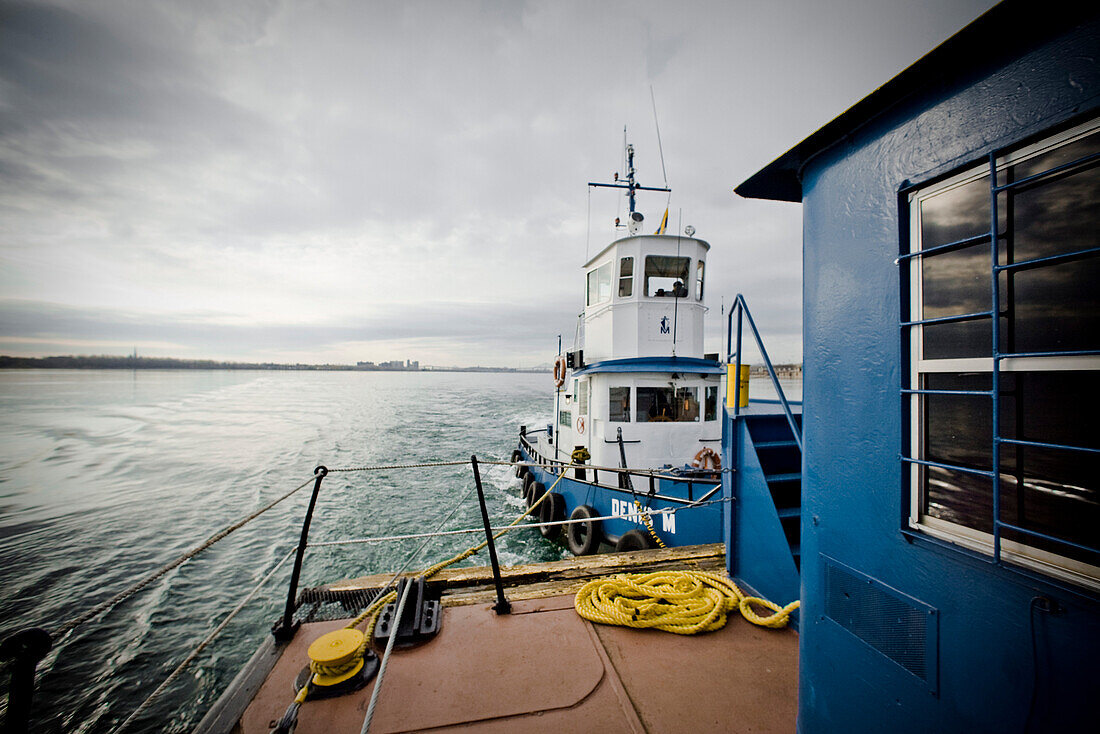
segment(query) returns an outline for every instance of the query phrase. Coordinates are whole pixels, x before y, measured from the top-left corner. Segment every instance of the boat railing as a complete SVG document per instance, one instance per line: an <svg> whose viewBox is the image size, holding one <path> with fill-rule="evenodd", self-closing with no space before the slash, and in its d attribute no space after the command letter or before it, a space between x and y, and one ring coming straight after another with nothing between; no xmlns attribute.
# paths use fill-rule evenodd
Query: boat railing
<svg viewBox="0 0 1100 734"><path fill-rule="evenodd" d="M722 471L729 472L733 469L701 470L691 474L680 474L661 469L636 469L567 462L543 456L536 446L526 438L535 431L524 431L521 426L520 442L530 455L538 457L539 461L521 463L527 466L534 466L545 469L554 475L573 468L573 476L569 477L571 481L611 491L660 500L682 505L693 505L710 499L720 488ZM660 493L658 484L661 480L686 484L687 499ZM640 491L634 489L632 479L637 479L649 489ZM600 472L615 479L614 483L600 483ZM696 484L705 487L701 496L695 497ZM592 479L587 478L590 472Z"/></svg>
<svg viewBox="0 0 1100 734"><path fill-rule="evenodd" d="M333 602L346 611L371 606L385 590L346 590L324 588L299 590L307 549L423 539L423 545L406 560L406 567L431 541L446 536L485 533L498 590L497 606L502 613L508 607L499 583L499 566L491 541L504 532L547 525L568 525L577 521L519 523L538 508L529 506L512 524L502 528L489 525L478 463L515 468L519 463L532 466L532 462L493 460L479 461L473 457L459 461L438 461L328 469L320 464L311 478L222 529L171 562L63 624L47 629L28 628L4 637L0 646L0 658L11 661L7 722L30 723L35 667L56 644L65 644L74 630L96 620L143 591L149 590L170 571L205 552L220 541L312 485L312 490L296 547L287 549L244 597L115 730L121 732L142 719L152 702L160 697L249 604L294 560L282 612L272 630L275 640L293 637L302 620L303 605L313 605L304 621L318 621ZM465 506L474 490L465 494L432 532L400 536L309 541L312 520L322 499L324 480L342 472L364 472L445 467L472 465L483 527L443 530L458 509ZM668 501L662 507L643 507L638 515L666 515L722 500L712 497L720 488L720 483L692 479L707 490L693 501L641 491L636 495ZM619 475L619 468L558 461L542 465L558 477L578 469ZM631 470L629 474L655 484L658 480L689 481L685 476L660 471ZM398 569L391 587L406 570ZM601 522L611 516L591 518ZM12 731L21 731L18 723Z"/></svg>
<svg viewBox="0 0 1100 734"><path fill-rule="evenodd" d="M760 354L764 361L765 367L777 395L799 451L802 452L802 431L795 418L751 313L743 295L739 293L731 306L727 321L727 364L733 363L735 367L732 377L734 384L733 417L739 417L741 409L741 383L743 319L747 320ZM736 341L734 341L733 322L736 314Z"/></svg>
<svg viewBox="0 0 1100 734"><path fill-rule="evenodd" d="M321 599L316 589L298 590L305 550L309 548L368 542L402 541L421 536L427 541L447 535L486 532L492 565L498 569L492 539L503 530L539 527L544 524L569 524L570 520L552 523L518 524L530 512L529 508L508 528L490 527L476 457L467 460L337 468L316 467L312 477L220 530L172 561L151 572L108 599L87 609L58 625L44 629L30 627L3 634L0 643L0 660L8 664L11 672L8 688L8 704L4 719L5 730L20 731L30 728L34 682L38 665L48 653L64 654L58 649L71 641L73 632L107 614L141 592L155 588L155 583L174 569L207 551L217 543L283 503L312 484L312 492L301 528L298 545L286 551L262 578L169 675L114 731L122 732L144 715L152 701L176 681L182 673L275 577L293 557L294 561L284 609L272 631L276 638L290 638L301 623L294 618L304 603L337 601L349 607L363 607L373 602L381 593L361 590L352 594L329 592ZM309 539L311 522L321 494L324 479L338 473L472 465L484 527L449 531L441 530L458 508L465 505L473 489L459 501L434 532L411 535L311 543ZM515 461L488 460L479 462L483 465L517 466ZM647 511L643 514L665 514L677 510L666 508ZM507 603L499 591L498 605L504 610ZM576 465L560 464L559 470L565 472Z"/></svg>

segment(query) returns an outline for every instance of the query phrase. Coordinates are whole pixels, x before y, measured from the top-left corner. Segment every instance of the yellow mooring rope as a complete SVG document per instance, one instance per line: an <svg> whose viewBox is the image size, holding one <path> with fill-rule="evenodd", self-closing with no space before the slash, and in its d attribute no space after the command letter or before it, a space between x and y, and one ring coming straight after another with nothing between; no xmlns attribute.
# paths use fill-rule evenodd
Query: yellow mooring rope
<svg viewBox="0 0 1100 734"><path fill-rule="evenodd" d="M640 503L636 500L634 500L634 505L639 515L642 519L649 533L652 538L660 548L667 548L667 546L657 534L653 526L651 516L645 513Z"/></svg>
<svg viewBox="0 0 1100 734"><path fill-rule="evenodd" d="M575 609L580 616L592 622L646 629L651 628L684 635L688 635L720 629L726 624L727 614L737 609L748 622L770 628L781 628L787 625L791 613L801 605L797 600L783 607L761 598L746 596L731 580L715 574L696 571L664 571L645 574L624 574L591 581L584 585L575 597ZM754 607L770 609L773 613L766 616L759 615Z"/></svg>

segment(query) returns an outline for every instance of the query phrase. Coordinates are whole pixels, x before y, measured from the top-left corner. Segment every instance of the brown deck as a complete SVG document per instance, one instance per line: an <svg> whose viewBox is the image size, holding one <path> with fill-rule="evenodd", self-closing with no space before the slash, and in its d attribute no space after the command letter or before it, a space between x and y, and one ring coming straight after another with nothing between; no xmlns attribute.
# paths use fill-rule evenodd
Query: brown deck
<svg viewBox="0 0 1100 734"><path fill-rule="evenodd" d="M439 636L419 647L392 653L371 729L372 733L435 730L494 732L679 732L792 732L795 728L797 692L797 635L792 631L757 628L735 615L722 630L693 637L591 624L574 612L572 593L547 595L555 584L578 586L585 580L574 573L579 568L616 566L628 562L633 553L564 562L571 579L545 578L507 590L514 613L497 616L487 601L475 601L478 583L462 587L446 604ZM245 712L238 730L244 734L266 734L293 697L292 680L305 664L308 644L326 631L340 627L340 621L304 625L289 645ZM373 685L343 698L307 702L300 710L298 730L300 734L360 731ZM633 559L634 571L653 570L654 555ZM693 567L705 553L697 559L681 559L680 567ZM459 568L471 578L488 573ZM540 571L518 571L520 578Z"/></svg>

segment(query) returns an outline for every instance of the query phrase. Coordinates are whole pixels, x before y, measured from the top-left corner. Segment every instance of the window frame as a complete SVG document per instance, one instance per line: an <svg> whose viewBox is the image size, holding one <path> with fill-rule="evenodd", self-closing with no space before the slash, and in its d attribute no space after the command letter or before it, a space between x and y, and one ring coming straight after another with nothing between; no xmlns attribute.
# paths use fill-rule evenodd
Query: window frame
<svg viewBox="0 0 1100 734"><path fill-rule="evenodd" d="M993 401L991 469L980 481L989 481L996 497L1005 475L999 446L1004 440L999 424L999 376L1008 373L1056 371L1100 371L1100 354L1032 354L1028 356L1007 356L998 338L1002 313L999 300L1001 256L993 261L994 244L990 240L995 217L1000 217L1000 174L1012 166L1100 132L1100 116L1089 121L1009 151L995 151L982 163L974 164L944 178L903 191L899 202L907 219L905 250L898 261L907 261L908 278L902 273L902 305L909 315L903 318L902 346L906 348L907 382L902 391L902 414L908 430L903 447L903 480L907 493L906 529L963 547L971 551L1035 571L1096 590L1100 590L1100 567L1023 542L1035 536L1023 535L1020 540L1006 538L997 526L1002 524L990 498L990 514L995 532L988 532L923 513L925 476L929 469L924 432L924 376L939 373L977 373L991 375L990 394L973 398ZM994 332L989 356L934 359L924 358L923 260L940 252L923 253L921 203L979 180L989 180L990 192L984 211L990 224L976 244L984 244L989 254L989 316L980 321Z"/></svg>
<svg viewBox="0 0 1100 734"><path fill-rule="evenodd" d="M612 301L612 272L613 260L609 260L599 265L586 272L586 296L585 301L586 307L596 306ZM602 286L606 286L606 294L602 298L600 292Z"/></svg>
<svg viewBox="0 0 1100 734"><path fill-rule="evenodd" d="M633 396L633 385L612 384L608 386L608 423L632 423ZM625 411L625 420L623 420L613 417L614 413L612 409L615 403L610 392L613 390L626 390L627 407Z"/></svg>
<svg viewBox="0 0 1100 734"><path fill-rule="evenodd" d="M635 272L634 263L635 257L632 255L624 255L619 258L619 268L618 281L617 298L622 299L631 299L634 295L634 284ZM630 273L623 273L629 260ZM623 294L624 286L626 286L627 293Z"/></svg>
<svg viewBox="0 0 1100 734"><path fill-rule="evenodd" d="M679 298L686 298L690 292L688 284L691 276L691 257L684 255L667 255L653 253L644 255L642 265L642 295L648 299ZM659 275L655 273L651 274L649 264L651 259L676 260L684 261L683 277ZM684 290L682 295L677 296L674 289L664 292L663 288L658 289L659 293L650 294L650 278L658 278L679 281Z"/></svg>

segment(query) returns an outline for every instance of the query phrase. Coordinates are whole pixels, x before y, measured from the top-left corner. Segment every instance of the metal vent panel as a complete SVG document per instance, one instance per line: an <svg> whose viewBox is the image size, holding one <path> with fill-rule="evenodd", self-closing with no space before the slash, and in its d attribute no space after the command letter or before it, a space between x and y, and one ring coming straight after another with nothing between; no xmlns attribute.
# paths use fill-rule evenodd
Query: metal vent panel
<svg viewBox="0 0 1100 734"><path fill-rule="evenodd" d="M937 655L938 615L936 609L834 560L823 556L823 564L826 617L927 684L935 692L937 684Z"/></svg>

